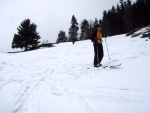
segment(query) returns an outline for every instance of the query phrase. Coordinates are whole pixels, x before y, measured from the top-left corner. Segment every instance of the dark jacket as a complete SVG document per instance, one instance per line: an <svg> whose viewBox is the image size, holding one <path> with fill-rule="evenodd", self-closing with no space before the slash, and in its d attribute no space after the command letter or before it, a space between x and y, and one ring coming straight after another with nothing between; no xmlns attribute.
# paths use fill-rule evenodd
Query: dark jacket
<svg viewBox="0 0 150 113"><path fill-rule="evenodd" d="M90 39L92 42L96 42L96 40L97 30L93 31L90 35ZM105 31L103 29L102 32L102 37L105 37L106 39L107 36Z"/></svg>

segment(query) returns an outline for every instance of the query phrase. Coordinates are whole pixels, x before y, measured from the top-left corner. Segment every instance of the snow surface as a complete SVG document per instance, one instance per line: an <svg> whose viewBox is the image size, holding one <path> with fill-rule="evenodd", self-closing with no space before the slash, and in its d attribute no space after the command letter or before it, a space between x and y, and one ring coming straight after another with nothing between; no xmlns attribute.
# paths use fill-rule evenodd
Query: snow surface
<svg viewBox="0 0 150 113"><path fill-rule="evenodd" d="M39 49L39 50L21 53L12 54L4 53L0 53L0 113L150 113L150 41L144 41L146 39L125 37L125 35L116 36L107 38L107 41L111 59L112 60L116 59L123 63L119 68L93 68L93 46L91 40L76 42L74 46L70 43L64 43L56 45L52 48ZM103 43L105 55L102 64L106 65L108 61L108 56L105 44L105 42Z"/></svg>

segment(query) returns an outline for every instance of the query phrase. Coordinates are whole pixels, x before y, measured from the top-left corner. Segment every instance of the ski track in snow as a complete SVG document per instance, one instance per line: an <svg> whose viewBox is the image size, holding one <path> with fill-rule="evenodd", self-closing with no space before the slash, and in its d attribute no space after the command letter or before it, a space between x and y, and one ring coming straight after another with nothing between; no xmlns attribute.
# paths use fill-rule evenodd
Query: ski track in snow
<svg viewBox="0 0 150 113"><path fill-rule="evenodd" d="M150 56L150 43L143 40L144 39L136 38L130 39L129 37L125 37L123 34L119 36L113 37L107 39L108 45L110 52L111 59L117 59L122 62L122 66L113 69L109 68L104 69L102 68L93 68L92 64L93 62L93 49L91 41L76 42L74 46L70 43L59 44L52 48L42 49L35 51L14 54L0 53L1 58L0 59L0 113L49 113L47 112L56 113L111 113L150 113L150 86L149 88L150 81L149 72L150 60L148 59ZM108 59L107 54L105 43L104 44L105 57L102 62L103 64L107 64ZM143 67L139 66L142 65Z"/></svg>

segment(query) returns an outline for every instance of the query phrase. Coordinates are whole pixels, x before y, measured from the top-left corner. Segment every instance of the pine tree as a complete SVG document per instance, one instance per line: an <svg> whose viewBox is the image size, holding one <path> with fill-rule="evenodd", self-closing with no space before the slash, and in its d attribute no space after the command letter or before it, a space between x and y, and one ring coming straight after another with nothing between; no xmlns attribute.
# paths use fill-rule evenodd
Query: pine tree
<svg viewBox="0 0 150 113"><path fill-rule="evenodd" d="M84 20L81 24L81 29L80 40L85 40L89 38L89 24L87 20L85 18Z"/></svg>
<svg viewBox="0 0 150 113"><path fill-rule="evenodd" d="M14 34L13 43L12 41L12 46L13 50L15 48L19 48L23 49L24 47L25 51L32 49L30 48L36 48L40 42L39 39L41 38L39 34L39 32L38 34L36 30L37 26L37 25L33 23L31 24L29 19L26 19L20 23L22 24L17 28L18 30L18 34Z"/></svg>
<svg viewBox="0 0 150 113"><path fill-rule="evenodd" d="M106 10L103 12L102 26L102 27L106 32L107 30L107 36L111 36L111 29L110 28L111 24L109 20L108 13Z"/></svg>
<svg viewBox="0 0 150 113"><path fill-rule="evenodd" d="M109 20L111 25L110 26L111 31L111 35L115 35L118 34L116 28L117 30L117 25L116 27L117 21L117 17L116 10L114 6L112 6L112 9L108 12Z"/></svg>
<svg viewBox="0 0 150 113"><path fill-rule="evenodd" d="M102 25L102 19L99 20L99 25Z"/></svg>
<svg viewBox="0 0 150 113"><path fill-rule="evenodd" d="M94 27L99 24L99 22L97 18L95 18L94 25L93 23Z"/></svg>
<svg viewBox="0 0 150 113"><path fill-rule="evenodd" d="M136 12L135 10L137 22L136 25L137 23L137 27L142 27L146 25L146 21L145 21L147 14L145 16L145 7L146 7L144 3L144 0L137 0L136 5Z"/></svg>
<svg viewBox="0 0 150 113"><path fill-rule="evenodd" d="M87 23L89 23L89 35L91 35L94 29L94 24L92 20L91 20Z"/></svg>
<svg viewBox="0 0 150 113"><path fill-rule="evenodd" d="M78 33L78 29L79 29L76 17L73 15L71 21L71 26L69 30L69 41L68 39L69 42L73 41L73 42L79 39L77 37Z"/></svg>
<svg viewBox="0 0 150 113"><path fill-rule="evenodd" d="M67 42L67 40L66 33L64 31L60 31L58 35L58 40L57 38L56 43Z"/></svg>
<svg viewBox="0 0 150 113"><path fill-rule="evenodd" d="M132 31L133 30L132 21L131 22L132 9L132 5L130 0L127 0L127 2L124 2L125 10L125 14L127 19L126 20L128 21L126 21L129 27L129 28L128 32L129 30Z"/></svg>
<svg viewBox="0 0 150 113"><path fill-rule="evenodd" d="M150 15L150 0L145 0L145 7L146 5L145 10L145 15ZM149 24L150 26L150 16L146 16L146 24Z"/></svg>
<svg viewBox="0 0 150 113"><path fill-rule="evenodd" d="M125 33L124 28L124 23L123 18L125 10L124 5L121 3L120 7L118 4L117 11L118 23L118 27L120 32L118 33L122 34Z"/></svg>
<svg viewBox="0 0 150 113"><path fill-rule="evenodd" d="M116 18L117 23L116 24L117 30L117 34L122 34L123 32L123 28L121 24L122 24L122 20L121 17L122 19L121 14L121 9L119 5L117 3L116 12L116 16L117 20Z"/></svg>

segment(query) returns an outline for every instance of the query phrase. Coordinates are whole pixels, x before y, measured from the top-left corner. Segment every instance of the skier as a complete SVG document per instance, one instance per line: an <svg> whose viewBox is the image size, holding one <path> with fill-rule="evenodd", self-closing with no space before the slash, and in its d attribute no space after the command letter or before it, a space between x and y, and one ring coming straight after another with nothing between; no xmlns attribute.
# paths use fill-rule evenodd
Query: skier
<svg viewBox="0 0 150 113"><path fill-rule="evenodd" d="M94 31L93 33L92 31L90 38L93 43L94 49L94 54L95 52L94 59L94 67L101 67L102 66L101 62L103 58L104 53L103 52L102 37L105 37L106 39L106 33L101 31L103 30L102 29L100 25L97 25L93 28L95 28Z"/></svg>
<svg viewBox="0 0 150 113"><path fill-rule="evenodd" d="M75 39L74 37L72 40L73 45L74 44L76 40Z"/></svg>

